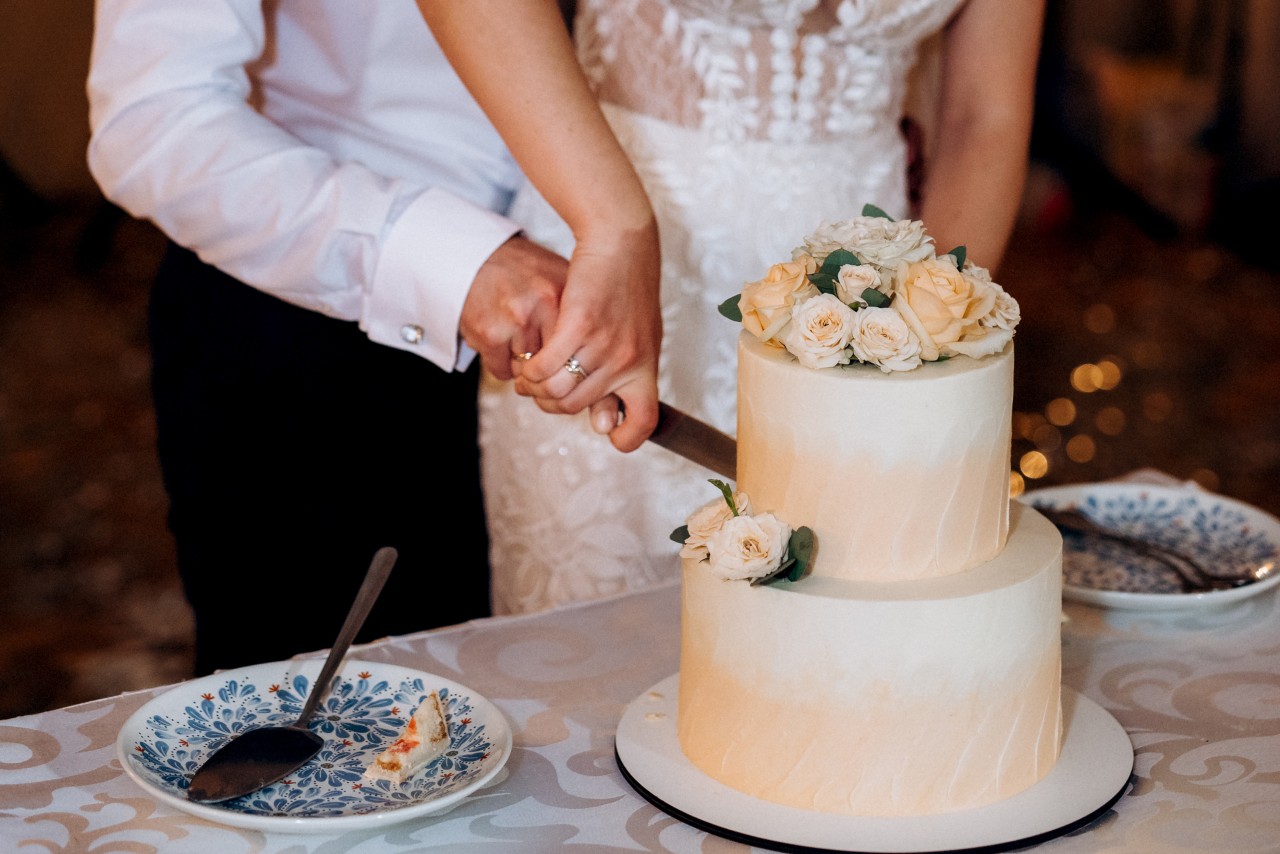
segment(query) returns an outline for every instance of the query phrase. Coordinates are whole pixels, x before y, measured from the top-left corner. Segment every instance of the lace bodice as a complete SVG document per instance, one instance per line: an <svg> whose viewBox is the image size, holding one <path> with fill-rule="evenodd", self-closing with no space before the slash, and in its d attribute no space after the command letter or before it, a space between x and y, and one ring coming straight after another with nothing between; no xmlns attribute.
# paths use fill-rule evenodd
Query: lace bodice
<svg viewBox="0 0 1280 854"><path fill-rule="evenodd" d="M870 202L900 216L908 213L906 146L899 125L919 44L944 24L961 0L580 0L575 32L580 57L618 140L635 166L653 204L661 235L663 346L658 383L663 400L732 434L736 428L738 325L720 315L718 305L765 271L822 221L846 219ZM677 577L679 547L668 538L688 513L715 497L706 481L710 473L652 444L621 455L582 418L552 417L489 376L480 396L482 462L491 541L494 605L499 614L617 593ZM531 238L566 256L573 250L573 233L532 186L525 185L516 195L510 214Z"/></svg>
<svg viewBox="0 0 1280 854"><path fill-rule="evenodd" d="M575 33L581 61L601 101L704 132L726 141L756 139L797 142L822 141L865 134L877 128L896 127L903 110L909 72L915 62L918 45L946 22L963 0L581 0Z"/></svg>

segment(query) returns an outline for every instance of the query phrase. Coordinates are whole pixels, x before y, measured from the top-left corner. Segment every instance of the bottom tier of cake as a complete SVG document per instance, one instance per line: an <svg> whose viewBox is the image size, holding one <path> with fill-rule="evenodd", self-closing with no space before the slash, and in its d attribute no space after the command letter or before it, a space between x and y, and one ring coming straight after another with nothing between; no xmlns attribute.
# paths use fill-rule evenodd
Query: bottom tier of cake
<svg viewBox="0 0 1280 854"><path fill-rule="evenodd" d="M990 804L1026 789L1044 777L1058 758L1061 740L1061 538L1054 526L1033 510L1013 502L1007 548L993 560L947 578L868 584L819 578L757 586L716 578L702 565L686 560L683 569L682 635L677 730L681 749L695 766L726 785L765 800L820 812L874 816L928 815Z"/></svg>

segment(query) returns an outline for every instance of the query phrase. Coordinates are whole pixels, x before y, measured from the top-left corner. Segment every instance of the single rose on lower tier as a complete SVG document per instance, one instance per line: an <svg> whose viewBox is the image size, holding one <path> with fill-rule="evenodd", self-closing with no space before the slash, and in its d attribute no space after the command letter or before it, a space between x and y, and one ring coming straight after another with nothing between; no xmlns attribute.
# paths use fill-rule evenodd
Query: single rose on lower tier
<svg viewBox="0 0 1280 854"><path fill-rule="evenodd" d="M949 255L900 266L893 305L920 339L923 358L928 361L936 360L945 346L960 340L967 333L977 328L978 322L992 311L997 295L994 288L974 277L967 277L958 269Z"/></svg>
<svg viewBox="0 0 1280 854"><path fill-rule="evenodd" d="M765 513L754 516L742 515L729 518L707 543L711 571L724 580L747 580L766 576L778 569L785 557L791 532L788 526L772 514Z"/></svg>
<svg viewBox="0 0 1280 854"><path fill-rule="evenodd" d="M797 304L793 310L791 322L783 331L782 340L787 349L806 367L820 369L850 362L850 356L847 350L852 334L855 312L834 295L822 293Z"/></svg>
<svg viewBox="0 0 1280 854"><path fill-rule="evenodd" d="M694 511L689 517L686 523L688 533L680 552L680 557L698 560L706 559L707 553L706 543L726 522L735 515L734 508L741 514L748 514L750 510L750 501L746 494L739 491L733 495L734 506L732 508L724 497L718 497Z"/></svg>
<svg viewBox="0 0 1280 854"><path fill-rule="evenodd" d="M744 286L739 302L743 328L763 342L772 342L790 321L794 305L819 293L818 288L810 282L809 276L818 270L816 260L803 254L793 261L774 264L762 279Z"/></svg>

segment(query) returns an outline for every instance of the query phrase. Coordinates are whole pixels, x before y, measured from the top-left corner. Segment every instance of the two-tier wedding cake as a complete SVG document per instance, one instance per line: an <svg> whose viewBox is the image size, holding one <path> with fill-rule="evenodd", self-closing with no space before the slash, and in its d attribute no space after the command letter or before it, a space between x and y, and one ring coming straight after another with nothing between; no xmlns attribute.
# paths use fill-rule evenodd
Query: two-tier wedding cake
<svg viewBox="0 0 1280 854"><path fill-rule="evenodd" d="M1009 457L1017 303L960 249L940 254L919 222L891 219L871 207L845 223L823 224L794 254L721 308L744 325L739 348L738 484L714 482L722 494L697 511L674 536L683 542L682 636L677 731L681 750L697 768L733 789L790 807L859 816L929 815L990 804L1027 789L1045 776L1057 761L1062 737L1060 686L1061 539L1053 525L1009 498Z"/></svg>

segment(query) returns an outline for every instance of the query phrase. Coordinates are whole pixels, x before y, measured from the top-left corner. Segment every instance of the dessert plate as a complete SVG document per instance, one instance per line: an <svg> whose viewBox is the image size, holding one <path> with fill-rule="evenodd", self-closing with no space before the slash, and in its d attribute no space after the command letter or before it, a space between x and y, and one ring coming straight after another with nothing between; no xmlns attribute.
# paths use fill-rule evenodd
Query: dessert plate
<svg viewBox="0 0 1280 854"><path fill-rule="evenodd" d="M1030 506L1040 503L1057 508L1075 507L1104 527L1187 554L1213 575L1244 576L1257 572L1258 580L1233 589L1183 593L1177 572L1160 561L1119 544L1105 542L1089 536L1064 536L1064 598L1092 605L1128 610L1169 610L1222 605L1262 593L1280 583L1280 519L1243 502L1194 488L1118 482L1103 482L1055 487L1029 491L1017 499Z"/></svg>
<svg viewBox="0 0 1280 854"><path fill-rule="evenodd" d="M323 662L318 659L298 659L229 670L184 683L151 700L127 719L116 740L117 756L127 774L158 801L211 821L243 828L290 833L331 833L386 825L446 810L495 779L511 754L512 736L508 721L493 704L462 684L424 672L388 664L349 660L340 666L334 687L311 718L311 728L326 740L318 755L294 775L247 796L217 804L198 804L186 799L187 783L205 758L240 731L267 723L295 721ZM362 772L400 732L412 712L431 690L440 693L451 733L451 749L400 785L365 779Z"/></svg>
<svg viewBox="0 0 1280 854"><path fill-rule="evenodd" d="M930 816L900 817L864 817L820 813L765 801L730 788L703 773L682 754L676 732L678 677L675 673L629 703L616 730L616 756L623 775L638 793L659 809L699 829L749 845L790 852L860 852L864 854L922 854L926 852L990 852L1018 850L1085 827L1109 810L1128 788L1134 762L1133 746L1125 730L1105 709L1071 689L1063 686L1064 740L1060 758L1045 778L1025 791L989 806Z"/></svg>

